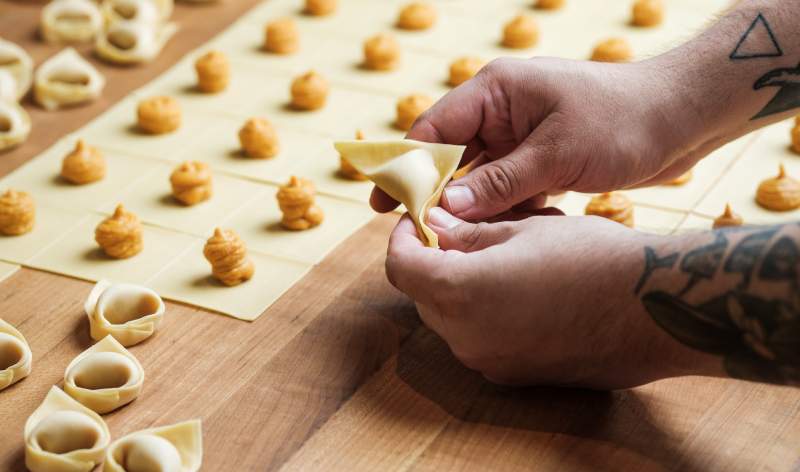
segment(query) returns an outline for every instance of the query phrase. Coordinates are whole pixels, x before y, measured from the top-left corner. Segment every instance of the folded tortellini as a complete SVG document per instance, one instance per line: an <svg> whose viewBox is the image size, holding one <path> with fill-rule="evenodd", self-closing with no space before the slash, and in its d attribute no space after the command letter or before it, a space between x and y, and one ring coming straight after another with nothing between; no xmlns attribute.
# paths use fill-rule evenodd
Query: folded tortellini
<svg viewBox="0 0 800 472"><path fill-rule="evenodd" d="M173 0L104 0L102 6L103 14L108 24L115 23L121 21L131 21L142 22L153 24L166 21L171 15L173 8Z"/></svg>
<svg viewBox="0 0 800 472"><path fill-rule="evenodd" d="M92 338L99 341L109 335L113 336L119 343L126 347L134 345L144 340L153 334L162 321L165 310L165 306L160 296L152 290L142 286L131 284L114 284L105 280L100 280L93 288L86 302L84 307L90 323L90 334Z"/></svg>
<svg viewBox="0 0 800 472"><path fill-rule="evenodd" d="M43 63L36 72L34 87L34 97L41 106L48 110L53 110L64 107L77 105L95 100L100 96L105 85L105 79L94 66L80 56L76 49L66 48Z"/></svg>
<svg viewBox="0 0 800 472"><path fill-rule="evenodd" d="M177 25L173 23L155 24L139 21L118 21L110 24L106 30L99 36L95 44L95 50L99 57L111 63L125 65L148 62L154 59L177 30Z"/></svg>
<svg viewBox="0 0 800 472"><path fill-rule="evenodd" d="M0 69L0 100L5 101L17 101L17 84L15 78L8 70Z"/></svg>
<svg viewBox="0 0 800 472"><path fill-rule="evenodd" d="M68 43L89 42L95 38L103 26L103 20L99 8L96 3L90 0L53 0L42 9L40 29L43 39L50 43Z"/></svg>
<svg viewBox="0 0 800 472"><path fill-rule="evenodd" d="M426 224L428 210L438 204L445 186L449 181L458 167L465 147L452 145L426 143L412 140L384 141L368 141L359 140L334 143L336 148L342 157L394 199L404 204L415 223L421 239L430 247L438 247L438 236Z"/></svg>
<svg viewBox="0 0 800 472"><path fill-rule="evenodd" d="M133 401L140 394L144 380L144 369L136 358L116 340L109 335L76 357L66 368L64 379L64 391L86 407L98 413L103 414L114 410Z"/></svg>
<svg viewBox="0 0 800 472"><path fill-rule="evenodd" d="M26 51L14 43L0 38L0 69L9 72L14 79L16 84L16 99L19 100L27 93L31 86L33 78L33 61Z"/></svg>
<svg viewBox="0 0 800 472"><path fill-rule="evenodd" d="M30 133L31 127L31 123L30 118L26 110L16 103L12 101L0 100L0 152L11 148L25 141Z"/></svg>
<svg viewBox="0 0 800 472"><path fill-rule="evenodd" d="M30 373L32 366L32 354L29 346L25 338L20 332L7 322L0 318L0 391L24 378Z"/></svg>
<svg viewBox="0 0 800 472"><path fill-rule="evenodd" d="M173 425L142 430L123 437L113 442L106 452L103 472L194 472L200 469L202 461L202 432L200 420L191 420Z"/></svg>
<svg viewBox="0 0 800 472"><path fill-rule="evenodd" d="M25 453L25 465L31 472L67 472L90 471L102 461L104 453L110 441L110 434L107 426L100 416L77 402L57 387L53 385L42 404L29 416L24 429Z"/></svg>

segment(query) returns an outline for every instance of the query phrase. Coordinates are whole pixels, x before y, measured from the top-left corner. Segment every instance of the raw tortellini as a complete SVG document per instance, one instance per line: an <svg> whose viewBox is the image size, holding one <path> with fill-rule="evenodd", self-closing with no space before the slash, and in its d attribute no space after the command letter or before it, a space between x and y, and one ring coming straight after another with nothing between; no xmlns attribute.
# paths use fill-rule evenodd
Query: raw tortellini
<svg viewBox="0 0 800 472"><path fill-rule="evenodd" d="M24 378L30 373L32 366L32 354L29 346L23 335L11 325L0 318L0 390L4 389Z"/></svg>
<svg viewBox="0 0 800 472"><path fill-rule="evenodd" d="M120 344L127 347L137 344L153 334L163 319L165 306L160 296L150 289L142 286L131 284L114 284L105 280L100 280L93 288L86 302L84 307L90 322L90 334L93 339L100 340L109 335L113 336Z"/></svg>
<svg viewBox="0 0 800 472"><path fill-rule="evenodd" d="M13 101L0 100L0 152L13 147L25 141L30 133L31 127L31 123L29 115L23 108Z"/></svg>
<svg viewBox="0 0 800 472"><path fill-rule="evenodd" d="M31 472L64 472L89 471L102 461L104 452L110 441L110 434L107 426L100 416L77 402L57 387L53 386L43 402L29 417L24 427L25 455L25 465Z"/></svg>
<svg viewBox="0 0 800 472"><path fill-rule="evenodd" d="M202 437L201 422L197 419L176 424L143 430L125 436L113 442L106 452L103 472L193 472L199 470L202 462Z"/></svg>
<svg viewBox="0 0 800 472"><path fill-rule="evenodd" d="M177 30L177 26L173 23L164 24L141 21L119 21L110 24L106 30L99 36L95 44L95 51L103 59L114 64L133 64L151 61L159 54L165 44Z"/></svg>
<svg viewBox="0 0 800 472"><path fill-rule="evenodd" d="M16 98L18 100L24 96L30 88L33 80L33 61L26 51L14 43L4 40L0 37L0 71L4 70L10 73L15 82Z"/></svg>
<svg viewBox="0 0 800 472"><path fill-rule="evenodd" d="M100 96L105 85L105 80L95 67L85 60L72 48L66 48L42 64L36 72L34 87L34 95L37 102L48 111L63 107L76 105L94 100Z"/></svg>
<svg viewBox="0 0 800 472"><path fill-rule="evenodd" d="M57 43L68 42L72 43L92 41L100 31L103 25L102 15L96 3L90 0L53 0L42 9L40 30L44 40L51 43Z"/></svg>
<svg viewBox="0 0 800 472"><path fill-rule="evenodd" d="M166 21L171 15L173 8L173 0L104 0L102 7L105 18L108 23L114 23L120 21L132 21L143 22L153 24Z"/></svg>
<svg viewBox="0 0 800 472"><path fill-rule="evenodd" d="M144 371L138 360L115 339L109 335L76 357L66 368L64 379L64 391L86 407L98 413L107 413L133 401L141 391L144 379Z"/></svg>
<svg viewBox="0 0 800 472"><path fill-rule="evenodd" d="M459 165L465 147L441 144L432 144L410 140L388 141L358 141L335 142L336 148L342 157L394 199L404 204L415 223L422 240L430 247L438 247L438 237L426 224L428 210L438 204L444 188L451 178Z"/></svg>

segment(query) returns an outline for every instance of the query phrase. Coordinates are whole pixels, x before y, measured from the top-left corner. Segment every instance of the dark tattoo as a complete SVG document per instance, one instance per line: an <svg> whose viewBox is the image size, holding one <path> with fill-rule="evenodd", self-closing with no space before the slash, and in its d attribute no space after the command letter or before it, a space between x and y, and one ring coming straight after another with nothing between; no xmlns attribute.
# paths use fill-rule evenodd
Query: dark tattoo
<svg viewBox="0 0 800 472"><path fill-rule="evenodd" d="M758 291L770 284L796 280L800 255L797 243L800 236L794 224L764 230L754 228L736 244L726 256L727 238L720 238L721 232L716 232L715 241L688 251L680 263L681 271L690 273L692 279L712 279L721 263L726 273L740 273L746 281L695 305L684 300L685 289L678 293L652 291L642 295L642 303L655 322L675 339L691 348L723 357L723 364L728 374L735 378L789 385L800 385L800 300L797 296L797 284L791 284L792 295L769 297ZM770 243L775 235L784 230L791 232ZM652 248L647 248L646 254L655 252ZM646 262L645 273L651 267Z"/></svg>
<svg viewBox="0 0 800 472"><path fill-rule="evenodd" d="M681 296L686 293L702 279L711 279L720 266L723 257L727 249L729 241L723 232L717 232L715 235L715 241L707 245L699 247L688 252L683 258L680 265L681 270L691 276L687 284L680 293Z"/></svg>
<svg viewBox="0 0 800 472"><path fill-rule="evenodd" d="M742 36L734 49L728 57L733 60L753 59L760 58L779 57L784 54L774 35L772 29L767 21L760 12ZM769 41L768 47L761 45L767 37Z"/></svg>
<svg viewBox="0 0 800 472"><path fill-rule="evenodd" d="M655 270L659 269L672 268L679 257L678 252L661 257L659 257L653 249L649 247L645 247L645 269L636 286L635 291L636 295L640 292Z"/></svg>
<svg viewBox="0 0 800 472"><path fill-rule="evenodd" d="M742 280L740 288L744 289L750 284L752 274L769 240L777 233L777 229L770 229L754 233L745 237L736 245L727 259L724 266L725 273L738 273L742 275Z"/></svg>

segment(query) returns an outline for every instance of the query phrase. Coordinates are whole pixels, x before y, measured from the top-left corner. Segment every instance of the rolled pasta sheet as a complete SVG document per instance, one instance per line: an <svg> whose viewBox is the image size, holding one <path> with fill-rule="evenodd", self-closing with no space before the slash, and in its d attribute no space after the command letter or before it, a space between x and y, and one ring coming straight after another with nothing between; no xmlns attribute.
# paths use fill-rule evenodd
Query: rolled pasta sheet
<svg viewBox="0 0 800 472"><path fill-rule="evenodd" d="M99 415L77 402L57 387L53 386L42 403L29 417L24 427L25 455L25 465L31 472L64 472L89 471L102 461L104 453L110 441L110 434L107 426Z"/></svg>
<svg viewBox="0 0 800 472"><path fill-rule="evenodd" d="M202 429L200 420L191 420L185 422L138 431L118 439L108 447L102 472L162 471L179 472L194 472L200 469L202 462Z"/></svg>
<svg viewBox="0 0 800 472"><path fill-rule="evenodd" d="M122 21L128 21L141 22L149 24L153 24L166 22L171 15L173 8L173 0L104 0L102 4L102 11L107 23L111 24Z"/></svg>
<svg viewBox="0 0 800 472"><path fill-rule="evenodd" d="M48 110L53 110L64 107L73 106L93 101L100 96L105 85L105 79L93 65L84 59L72 48L66 48L43 63L38 69L35 76L34 91L35 100L44 108Z"/></svg>
<svg viewBox="0 0 800 472"><path fill-rule="evenodd" d="M92 41L99 33L103 26L103 19L97 4L90 0L53 0L42 9L40 27L40 31L44 40L50 43L75 43Z"/></svg>
<svg viewBox="0 0 800 472"><path fill-rule="evenodd" d="M32 353L27 341L21 333L11 325L2 319L0 319L0 391L24 378L29 375L32 367Z"/></svg>
<svg viewBox="0 0 800 472"><path fill-rule="evenodd" d="M114 284L105 280L101 280L95 285L88 298L84 307L90 323L90 334L92 338L99 341L109 335L113 336L121 345L128 347L143 341L154 333L163 319L165 306L161 297L152 290L142 286L131 284Z"/></svg>
<svg viewBox="0 0 800 472"><path fill-rule="evenodd" d="M0 152L7 150L24 142L27 138L31 129L31 122L28 113L19 105L16 102L0 100Z"/></svg>
<svg viewBox="0 0 800 472"><path fill-rule="evenodd" d="M177 27L174 23L160 24L151 24L135 21L122 21L111 24L98 38L95 45L95 50L98 56L104 60L114 64L127 65L148 62L154 59L160 52L166 43L177 31Z"/></svg>
<svg viewBox="0 0 800 472"><path fill-rule="evenodd" d="M9 72L16 82L16 99L18 100L22 98L30 88L33 80L33 61L28 53L23 49L14 43L0 38L0 69Z"/></svg>
<svg viewBox="0 0 800 472"><path fill-rule="evenodd" d="M64 391L86 407L100 414L108 413L133 401L140 394L144 380L144 369L136 358L116 340L109 335L76 357L67 367L64 376Z"/></svg>

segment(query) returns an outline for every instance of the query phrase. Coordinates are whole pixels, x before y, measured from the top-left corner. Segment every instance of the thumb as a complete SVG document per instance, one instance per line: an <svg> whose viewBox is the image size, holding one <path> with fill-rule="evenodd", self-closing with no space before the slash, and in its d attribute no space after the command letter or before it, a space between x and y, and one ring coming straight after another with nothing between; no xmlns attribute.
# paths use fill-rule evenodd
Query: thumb
<svg viewBox="0 0 800 472"><path fill-rule="evenodd" d="M438 235L441 248L445 250L455 250L467 253L479 251L506 241L515 234L515 226L513 222L505 222L489 223L483 222L475 224L466 222L453 216L443 209L438 207L429 209L428 224Z"/></svg>
<svg viewBox="0 0 800 472"><path fill-rule="evenodd" d="M553 163L556 151L554 143L559 142L552 138L551 126L545 120L533 133L506 156L477 167L463 177L452 182L446 187L442 196L442 206L452 214L466 220L481 220L503 213L514 206L539 194L555 188L556 169Z"/></svg>

